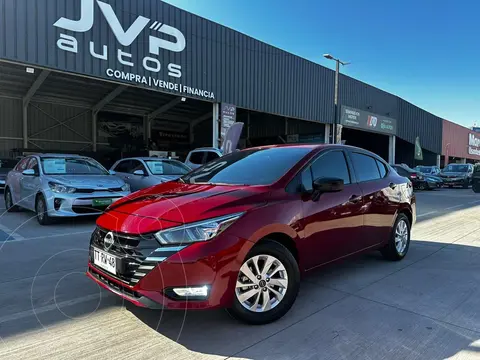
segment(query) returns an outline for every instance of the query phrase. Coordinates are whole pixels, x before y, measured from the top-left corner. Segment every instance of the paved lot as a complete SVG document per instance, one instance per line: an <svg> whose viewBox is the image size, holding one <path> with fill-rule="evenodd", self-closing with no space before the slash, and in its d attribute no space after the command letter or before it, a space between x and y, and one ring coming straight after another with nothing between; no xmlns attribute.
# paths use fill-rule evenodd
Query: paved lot
<svg viewBox="0 0 480 360"><path fill-rule="evenodd" d="M418 223L413 232L413 240L407 259L398 263L390 263L373 254L320 270L306 279L296 304L289 314L275 324L253 327L235 323L224 311L206 312L163 312L138 309L101 290L84 276L89 236L94 227L94 219L69 222L41 228L29 213L5 214L0 217L0 359L100 359L104 358L153 359L220 359L229 357L244 359L480 359L480 196L469 190L446 189L432 192L418 193Z"/></svg>

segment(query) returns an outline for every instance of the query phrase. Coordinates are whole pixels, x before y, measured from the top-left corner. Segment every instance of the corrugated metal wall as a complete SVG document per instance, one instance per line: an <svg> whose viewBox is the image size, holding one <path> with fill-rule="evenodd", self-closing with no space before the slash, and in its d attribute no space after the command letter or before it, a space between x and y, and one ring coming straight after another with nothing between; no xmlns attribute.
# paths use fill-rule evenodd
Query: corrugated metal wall
<svg viewBox="0 0 480 360"><path fill-rule="evenodd" d="M16 99L0 98L0 157L10 157L10 150L14 148L18 148L22 146L22 99Z"/></svg>
<svg viewBox="0 0 480 360"><path fill-rule="evenodd" d="M130 47L121 47L96 4L93 29L83 33L68 32L52 26L59 18L80 19L80 1L64 0L0 0L0 58L112 80L105 72L108 68L156 78L210 91L216 95L211 101L232 103L242 108L293 118L332 123L334 114L334 72L321 66L256 40L250 37L157 0L103 0L111 5L122 24L132 24L139 15L148 17L151 21ZM421 136L423 147L436 153L441 153L441 121L436 117L394 96L356 80L342 75L340 79L340 103L398 119L400 138L413 142L416 136ZM185 35L186 47L182 52L163 51L157 56L163 67L158 74L145 70L142 64L143 58L150 55L148 47L150 35L159 35L148 27L157 21L177 28ZM78 55L58 49L56 44L61 33L67 33L78 40ZM98 53L104 44L108 44L108 60L94 59L89 52L90 41L94 42ZM132 54L133 67L122 65L117 61L116 52L119 48ZM182 79L171 78L166 70L168 63L179 64L182 68ZM278 134L285 124L272 122L269 126L270 135ZM251 128L260 135L262 130Z"/></svg>
<svg viewBox="0 0 480 360"><path fill-rule="evenodd" d="M441 154L442 144L442 119L432 114L427 112L412 104L402 99L398 98L398 136L403 139L411 143L414 143L417 136L420 137L420 142L422 147L437 154Z"/></svg>

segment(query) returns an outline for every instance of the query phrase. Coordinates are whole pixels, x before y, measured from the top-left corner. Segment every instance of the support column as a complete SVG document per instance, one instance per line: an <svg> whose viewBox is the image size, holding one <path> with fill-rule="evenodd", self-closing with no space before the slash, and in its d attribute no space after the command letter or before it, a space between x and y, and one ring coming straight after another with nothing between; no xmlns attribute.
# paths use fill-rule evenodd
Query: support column
<svg viewBox="0 0 480 360"><path fill-rule="evenodd" d="M220 112L218 103L214 103L213 105L212 118L212 147L217 148L221 147L220 146L219 141L220 143L219 134L219 116Z"/></svg>
<svg viewBox="0 0 480 360"><path fill-rule="evenodd" d="M389 143L388 160L389 164L395 164L395 153L396 141L396 137L395 135L391 135L390 137L389 135Z"/></svg>
<svg viewBox="0 0 480 360"><path fill-rule="evenodd" d="M460 161L461 164L466 164L467 163L467 159L466 158L462 158Z"/></svg>
<svg viewBox="0 0 480 360"><path fill-rule="evenodd" d="M331 142L330 143L331 129L331 125L329 124L325 124L325 144L330 144Z"/></svg>
<svg viewBox="0 0 480 360"><path fill-rule="evenodd" d="M287 137L289 133L288 132L288 119L289 118L285 117L285 130L284 132Z"/></svg>
<svg viewBox="0 0 480 360"><path fill-rule="evenodd" d="M92 148L93 152L96 152L97 150L97 116L98 112L92 111Z"/></svg>
<svg viewBox="0 0 480 360"><path fill-rule="evenodd" d="M22 117L23 123L22 131L23 137L23 148L27 149L28 147L28 103L23 105L23 119Z"/></svg>
<svg viewBox="0 0 480 360"><path fill-rule="evenodd" d="M436 164L436 166L440 168L441 164L441 155L437 155Z"/></svg>

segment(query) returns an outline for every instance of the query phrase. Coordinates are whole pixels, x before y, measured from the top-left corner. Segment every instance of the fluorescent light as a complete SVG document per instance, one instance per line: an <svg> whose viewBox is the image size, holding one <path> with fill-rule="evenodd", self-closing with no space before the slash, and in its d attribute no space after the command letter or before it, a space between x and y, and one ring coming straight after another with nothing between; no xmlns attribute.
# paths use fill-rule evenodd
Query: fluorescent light
<svg viewBox="0 0 480 360"><path fill-rule="evenodd" d="M27 67L26 70L27 73L33 74L35 73L35 69L30 67Z"/></svg>

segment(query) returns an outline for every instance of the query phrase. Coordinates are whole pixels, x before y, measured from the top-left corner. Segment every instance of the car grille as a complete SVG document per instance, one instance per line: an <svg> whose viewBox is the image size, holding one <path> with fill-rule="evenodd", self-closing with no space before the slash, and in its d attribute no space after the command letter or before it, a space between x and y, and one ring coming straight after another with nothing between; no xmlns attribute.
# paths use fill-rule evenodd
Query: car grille
<svg viewBox="0 0 480 360"><path fill-rule="evenodd" d="M104 212L106 210L107 206L96 207L92 207L87 205L73 205L72 207L72 211L78 214L93 214L97 213L100 214Z"/></svg>
<svg viewBox="0 0 480 360"><path fill-rule="evenodd" d="M105 191L112 192L121 192L123 191L122 188L107 188L103 189L76 189L75 193L92 194L90 193L101 192L107 192Z"/></svg>
<svg viewBox="0 0 480 360"><path fill-rule="evenodd" d="M123 282L133 286L148 273L155 268L156 265L177 252L185 248L185 246L175 247L160 247L160 246L153 234L133 235L113 232L114 243L107 251L104 245L104 240L108 230L97 227L92 235L91 241L91 245L103 251L106 251L120 259L120 265L117 261L117 275L108 274ZM91 249L90 257L93 265L93 249Z"/></svg>

